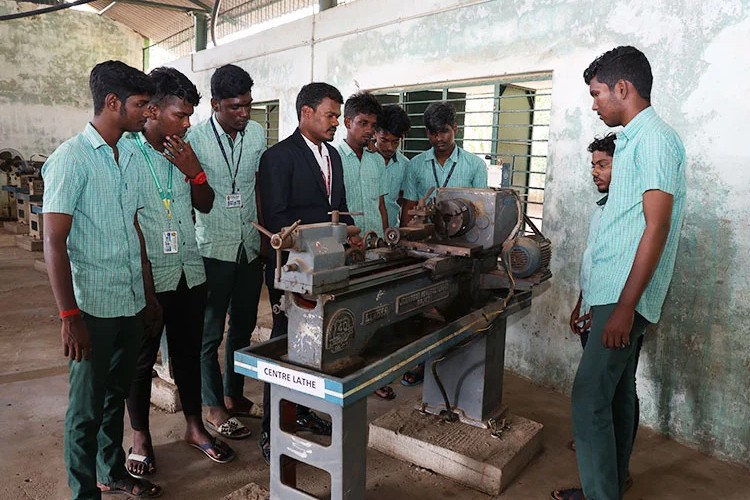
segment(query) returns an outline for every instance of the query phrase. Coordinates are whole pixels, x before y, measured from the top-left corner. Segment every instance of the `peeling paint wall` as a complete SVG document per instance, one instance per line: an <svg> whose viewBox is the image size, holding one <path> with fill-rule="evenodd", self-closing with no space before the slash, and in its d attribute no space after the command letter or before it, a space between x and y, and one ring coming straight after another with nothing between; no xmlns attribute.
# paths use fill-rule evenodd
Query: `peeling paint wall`
<svg viewBox="0 0 750 500"><path fill-rule="evenodd" d="M336 84L345 96L359 88L376 89L546 71L554 72L544 229L554 243L553 281L540 289L531 309L511 320L506 358L508 368L541 384L569 393L580 353L579 341L568 333L567 318L577 296L579 261L585 244L587 221L598 194L590 182L589 157L585 150L592 137L607 130L594 113L581 74L595 56L617 45L635 44L649 56L654 72L653 104L658 112L680 133L686 145L689 194L676 271L661 322L647 333L638 378L643 424L715 456L750 465L750 283L750 173L743 123L750 111L747 97L750 61L745 53L750 25L750 6L747 1L635 0L621 3L559 0L449 1L362 0L181 60L174 64L192 76L206 97L210 95L208 83L212 70L230 61L247 69L255 79L254 97L257 101L280 99L281 138L296 127L294 100L300 86L314 79ZM209 114L206 98L197 117Z"/></svg>
<svg viewBox="0 0 750 500"><path fill-rule="evenodd" d="M49 155L64 140L81 131L93 113L88 81L90 71L96 63L111 59L118 59L138 68L142 67L143 38L132 30L96 14L68 9L39 16L0 22L0 139L0 149L11 148L18 150L27 159L33 154ZM34 4L22 4L6 0L0 0L0 14L8 14L40 8Z"/></svg>

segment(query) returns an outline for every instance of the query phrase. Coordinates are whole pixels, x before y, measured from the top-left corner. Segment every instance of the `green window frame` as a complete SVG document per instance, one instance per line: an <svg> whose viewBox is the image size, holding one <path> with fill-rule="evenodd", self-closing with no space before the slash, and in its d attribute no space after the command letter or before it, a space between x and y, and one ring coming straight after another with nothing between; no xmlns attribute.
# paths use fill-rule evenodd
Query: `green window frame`
<svg viewBox="0 0 750 500"><path fill-rule="evenodd" d="M279 100L272 101L253 102L251 108L251 114L250 119L259 123L264 129L267 148L279 142Z"/></svg>

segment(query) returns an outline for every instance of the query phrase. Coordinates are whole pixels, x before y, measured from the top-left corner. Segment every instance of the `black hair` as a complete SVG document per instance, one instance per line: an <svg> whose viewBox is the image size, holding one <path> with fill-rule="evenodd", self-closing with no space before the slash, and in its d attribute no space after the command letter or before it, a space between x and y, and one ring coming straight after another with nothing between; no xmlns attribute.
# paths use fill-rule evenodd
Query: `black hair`
<svg viewBox="0 0 750 500"><path fill-rule="evenodd" d="M301 111L303 106L307 106L315 110L318 106L325 98L329 98L334 101L340 104L344 103L343 97L338 89L332 85L322 82L312 82L302 87L296 99L296 107L298 119L301 119Z"/></svg>
<svg viewBox="0 0 750 500"><path fill-rule="evenodd" d="M166 97L175 97L185 101L195 106L199 104L201 97L193 83L182 73L174 68L164 67L160 67L153 70L148 74L155 87L155 91L151 100L152 103L161 103Z"/></svg>
<svg viewBox="0 0 750 500"><path fill-rule="evenodd" d="M397 105L387 105L382 107L382 112L376 125L376 130L387 132L397 137L403 137L407 134L411 127L411 121L408 115L404 109Z"/></svg>
<svg viewBox="0 0 750 500"><path fill-rule="evenodd" d="M435 133L439 132L445 129L446 127L451 128L456 124L456 111L453 105L444 101L442 102L434 102L428 105L424 113L424 124L428 132Z"/></svg>
<svg viewBox="0 0 750 500"><path fill-rule="evenodd" d="M631 82L642 99L650 101L650 96L653 80L651 67L647 58L640 50L631 46L619 46L597 57L583 73L584 81L588 85L595 76L599 82L606 84L611 90L620 79Z"/></svg>
<svg viewBox="0 0 750 500"><path fill-rule="evenodd" d="M211 77L211 89L212 97L217 100L233 98L243 95L251 91L254 81L245 70L235 65L227 64L217 69Z"/></svg>
<svg viewBox="0 0 750 500"><path fill-rule="evenodd" d="M145 73L120 61L110 60L96 65L90 73L89 84L93 100L95 114L99 115L104 110L106 95L115 94L122 104L121 113L125 113L124 105L128 97L135 95L152 95L154 91L154 85Z"/></svg>
<svg viewBox="0 0 750 500"><path fill-rule="evenodd" d="M344 109L344 117L352 118L360 114L374 115L379 119L382 112L382 106L375 96L368 92L360 92L350 96L346 101Z"/></svg>
<svg viewBox="0 0 750 500"><path fill-rule="evenodd" d="M587 147L588 152L592 153L596 151L600 151L605 153L609 156L613 158L615 150L615 146L616 134L611 132L600 138L596 137Z"/></svg>

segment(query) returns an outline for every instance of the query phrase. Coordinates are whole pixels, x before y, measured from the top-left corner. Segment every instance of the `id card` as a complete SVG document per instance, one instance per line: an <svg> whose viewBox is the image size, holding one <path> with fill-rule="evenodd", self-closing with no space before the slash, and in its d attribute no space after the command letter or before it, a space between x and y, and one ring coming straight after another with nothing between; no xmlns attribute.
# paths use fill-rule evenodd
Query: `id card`
<svg viewBox="0 0 750 500"><path fill-rule="evenodd" d="M178 237L176 231L163 231L163 254L174 254L178 253Z"/></svg>
<svg viewBox="0 0 750 500"><path fill-rule="evenodd" d="M238 208L242 207L241 195L239 193L235 194L226 194L226 209Z"/></svg>

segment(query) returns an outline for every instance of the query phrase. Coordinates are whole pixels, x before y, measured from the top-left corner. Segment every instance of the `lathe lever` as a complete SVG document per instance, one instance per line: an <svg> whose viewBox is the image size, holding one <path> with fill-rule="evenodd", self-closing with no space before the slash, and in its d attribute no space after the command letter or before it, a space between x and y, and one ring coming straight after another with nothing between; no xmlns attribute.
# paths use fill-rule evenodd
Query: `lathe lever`
<svg viewBox="0 0 750 500"><path fill-rule="evenodd" d="M278 233L274 234L259 224L253 221L250 222L257 230L267 236L270 240L270 245L276 252L276 280L280 279L282 268L282 257L281 253L282 249L293 247L293 240L285 242L287 239L301 223L301 219L297 219L291 226L284 228Z"/></svg>

